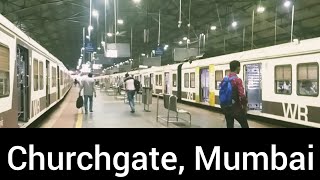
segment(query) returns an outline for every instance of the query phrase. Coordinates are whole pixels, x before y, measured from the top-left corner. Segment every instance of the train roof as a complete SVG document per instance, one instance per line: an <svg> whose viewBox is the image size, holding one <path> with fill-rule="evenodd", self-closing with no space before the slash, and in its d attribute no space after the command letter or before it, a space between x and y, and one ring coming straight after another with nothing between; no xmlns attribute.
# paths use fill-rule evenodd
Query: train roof
<svg viewBox="0 0 320 180"><path fill-rule="evenodd" d="M53 55L46 49L37 42L27 35L21 30L11 22L5 17L4 16L0 14L0 24L4 26L6 28L11 32L15 34L18 37L32 47L36 49L45 54L52 60L54 61L64 68L67 69L65 65L56 57Z"/></svg>
<svg viewBox="0 0 320 180"><path fill-rule="evenodd" d="M241 62L253 61L262 60L266 60L276 58L288 57L291 56L305 54L316 53L320 52L320 47L316 46L320 43L320 37L306 40L289 43L282 44L263 48L246 51L235 53L219 56L209 58L195 61L192 62L192 64L186 63L184 65L185 68L188 68L207 65L211 63L216 65L223 64L227 64L233 60L237 60Z"/></svg>

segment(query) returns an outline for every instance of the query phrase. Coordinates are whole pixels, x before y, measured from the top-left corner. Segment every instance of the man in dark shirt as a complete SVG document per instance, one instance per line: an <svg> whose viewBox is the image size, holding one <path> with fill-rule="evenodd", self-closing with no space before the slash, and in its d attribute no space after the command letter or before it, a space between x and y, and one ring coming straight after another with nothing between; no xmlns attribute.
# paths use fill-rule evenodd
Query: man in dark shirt
<svg viewBox="0 0 320 180"><path fill-rule="evenodd" d="M233 91L233 103L231 107L227 107L223 109L227 123L227 128L234 128L234 119L236 119L240 124L242 128L249 128L249 127L247 119L247 102L248 104L247 98L245 94L244 88L242 80L236 75L239 74L241 69L241 66L239 61L233 61L230 63L230 67L231 73L229 74L229 78L236 77L230 82L232 83Z"/></svg>

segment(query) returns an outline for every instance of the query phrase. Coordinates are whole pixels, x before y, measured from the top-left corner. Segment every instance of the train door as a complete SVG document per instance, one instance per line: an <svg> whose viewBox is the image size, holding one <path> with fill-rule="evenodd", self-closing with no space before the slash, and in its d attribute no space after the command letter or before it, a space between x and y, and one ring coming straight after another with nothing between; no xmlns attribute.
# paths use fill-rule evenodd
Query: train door
<svg viewBox="0 0 320 180"><path fill-rule="evenodd" d="M165 74L165 88L164 86L165 89L164 90L165 94L169 94L170 88L170 74L171 73L167 72Z"/></svg>
<svg viewBox="0 0 320 180"><path fill-rule="evenodd" d="M260 111L262 110L262 81L261 64L250 64L244 66L244 70L245 86L246 94L248 98L248 106L249 110L253 110Z"/></svg>
<svg viewBox="0 0 320 180"><path fill-rule="evenodd" d="M155 89L154 84L154 75L152 72L150 75L150 89L151 87L154 94L155 92L154 87Z"/></svg>
<svg viewBox="0 0 320 180"><path fill-rule="evenodd" d="M17 79L18 99L18 119L19 121L28 122L29 118L30 110L29 101L30 103L30 99L29 74L29 54L28 49L25 48L19 45L17 45L17 57L16 61L17 75Z"/></svg>
<svg viewBox="0 0 320 180"><path fill-rule="evenodd" d="M60 100L60 78L61 74L60 73L60 69L58 65L57 70L57 78L58 76L57 81L57 89L58 87L57 92L58 96L58 100Z"/></svg>
<svg viewBox="0 0 320 180"><path fill-rule="evenodd" d="M46 64L46 107L49 107L51 103L50 100L50 63L47 59Z"/></svg>
<svg viewBox="0 0 320 180"><path fill-rule="evenodd" d="M210 91L209 86L209 68L204 68L200 69L200 101L204 103L208 103L209 101L209 95Z"/></svg>

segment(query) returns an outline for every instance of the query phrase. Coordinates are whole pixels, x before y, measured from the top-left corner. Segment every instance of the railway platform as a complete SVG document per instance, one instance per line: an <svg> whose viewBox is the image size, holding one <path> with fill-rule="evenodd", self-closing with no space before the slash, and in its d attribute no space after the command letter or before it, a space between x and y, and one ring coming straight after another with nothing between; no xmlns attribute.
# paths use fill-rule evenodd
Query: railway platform
<svg viewBox="0 0 320 180"><path fill-rule="evenodd" d="M93 112L91 113L85 114L83 109L76 109L76 102L78 97L79 87L73 87L68 94L62 103L57 106L52 113L48 114L35 128L226 128L226 123L223 115L219 113L196 107L183 104L177 104L177 106L184 110L179 111L183 113L179 117L187 121L185 121L178 119L177 122L175 118L176 112L170 110L170 118L175 117L168 123L166 120L168 116L168 109L165 108L165 100L153 97L152 102L147 109L141 100L141 96L136 97L136 113L130 113L130 108L126 101L124 96L121 95L117 96L111 95L107 92L102 90L97 89L97 96L93 101ZM258 121L249 120L250 128L282 128L275 125L263 123ZM240 126L235 120L235 128L240 128ZM191 116L191 123L188 121L189 119L188 112Z"/></svg>

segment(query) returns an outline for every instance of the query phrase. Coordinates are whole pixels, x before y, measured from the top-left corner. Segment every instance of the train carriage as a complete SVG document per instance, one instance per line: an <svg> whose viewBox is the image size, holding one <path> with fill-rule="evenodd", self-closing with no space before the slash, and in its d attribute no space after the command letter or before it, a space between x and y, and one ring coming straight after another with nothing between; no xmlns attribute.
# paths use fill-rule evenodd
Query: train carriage
<svg viewBox="0 0 320 180"><path fill-rule="evenodd" d="M71 80L69 72L62 62L60 61L39 44L24 33L4 17L0 14L0 107L0 128L3 127L11 128L26 127L32 123L51 108L63 98L71 87Z"/></svg>
<svg viewBox="0 0 320 180"><path fill-rule="evenodd" d="M203 105L216 108L220 108L219 97L219 86L224 77L230 74L229 63L233 60L239 60L241 63L241 71L238 76L243 80L243 84L248 100L248 104L249 114L291 123L313 127L320 127L319 69L320 57L320 48L315 45L320 44L320 38L311 39L268 47L204 59L194 61L190 63L177 64L159 67L154 67L139 71L129 72L137 76L140 71L142 77L146 77L142 81L149 81L153 84L154 96L163 93L176 95L181 100L191 103ZM146 87L146 82L141 84ZM145 79L149 76L149 80Z"/></svg>

